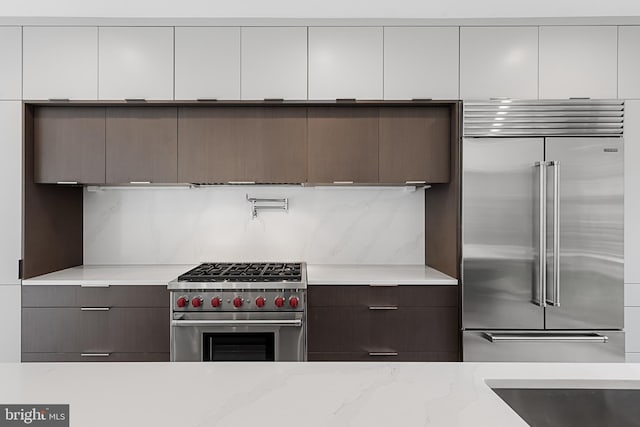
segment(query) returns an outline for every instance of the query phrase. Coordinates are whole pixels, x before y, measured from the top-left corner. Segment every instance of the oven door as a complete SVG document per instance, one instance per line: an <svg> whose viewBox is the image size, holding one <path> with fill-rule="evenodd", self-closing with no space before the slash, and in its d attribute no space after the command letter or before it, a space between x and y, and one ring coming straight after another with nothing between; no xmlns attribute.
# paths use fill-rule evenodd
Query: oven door
<svg viewBox="0 0 640 427"><path fill-rule="evenodd" d="M304 317L304 312L215 312L217 313L205 312L201 313L175 313L171 325L171 361L306 361L306 347Z"/></svg>

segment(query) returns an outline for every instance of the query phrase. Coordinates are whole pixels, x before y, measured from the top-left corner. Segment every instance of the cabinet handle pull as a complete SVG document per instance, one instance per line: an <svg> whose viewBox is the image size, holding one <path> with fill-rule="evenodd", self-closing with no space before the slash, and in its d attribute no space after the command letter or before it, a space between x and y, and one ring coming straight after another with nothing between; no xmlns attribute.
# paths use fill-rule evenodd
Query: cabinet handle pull
<svg viewBox="0 0 640 427"><path fill-rule="evenodd" d="M83 288L108 288L111 286L108 284L81 284L80 286Z"/></svg>
<svg viewBox="0 0 640 427"><path fill-rule="evenodd" d="M79 183L76 181L57 181L57 184L62 185L76 185Z"/></svg>
<svg viewBox="0 0 640 427"><path fill-rule="evenodd" d="M405 181L405 184L410 185L422 185L426 184L426 181L422 180L409 180Z"/></svg>
<svg viewBox="0 0 640 427"><path fill-rule="evenodd" d="M333 181L333 184L354 184L354 181Z"/></svg>
<svg viewBox="0 0 640 427"><path fill-rule="evenodd" d="M109 357L111 353L81 353L81 357Z"/></svg>
<svg viewBox="0 0 640 427"><path fill-rule="evenodd" d="M125 102L146 102L146 99L144 98L124 98Z"/></svg>
<svg viewBox="0 0 640 427"><path fill-rule="evenodd" d="M81 311L109 311L110 309L110 307L81 307Z"/></svg>
<svg viewBox="0 0 640 427"><path fill-rule="evenodd" d="M230 185L253 185L257 183L254 181L228 181L227 183Z"/></svg>
<svg viewBox="0 0 640 427"><path fill-rule="evenodd" d="M371 356L398 356L398 352L369 352L368 355Z"/></svg>
<svg viewBox="0 0 640 427"><path fill-rule="evenodd" d="M130 181L129 183L133 185L139 185L150 184L153 182L149 181Z"/></svg>
<svg viewBox="0 0 640 427"><path fill-rule="evenodd" d="M390 305L386 306L369 306L369 310L397 310L398 308L398 306Z"/></svg>

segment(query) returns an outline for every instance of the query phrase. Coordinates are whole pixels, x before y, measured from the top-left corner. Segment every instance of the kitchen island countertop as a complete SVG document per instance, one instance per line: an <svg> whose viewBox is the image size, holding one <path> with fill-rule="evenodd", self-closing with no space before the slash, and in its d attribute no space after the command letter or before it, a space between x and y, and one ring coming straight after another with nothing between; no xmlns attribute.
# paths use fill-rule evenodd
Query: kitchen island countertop
<svg viewBox="0 0 640 427"><path fill-rule="evenodd" d="M607 387L640 388L640 365L632 364L428 363L267 363L261 362L227 363L91 363L0 364L0 403L5 404L70 404L71 426L195 426L245 426L249 425L314 426L526 426L525 422L491 390L487 383L508 386L540 384L550 381L557 387L578 386L582 388Z"/></svg>
<svg viewBox="0 0 640 427"><path fill-rule="evenodd" d="M371 284L390 285L457 285L457 280L432 268L422 265L369 265L307 264L308 285L367 285ZM158 265L83 265L23 280L23 285L159 285L166 286L168 282L196 266L196 264L186 264L176 265L160 264Z"/></svg>

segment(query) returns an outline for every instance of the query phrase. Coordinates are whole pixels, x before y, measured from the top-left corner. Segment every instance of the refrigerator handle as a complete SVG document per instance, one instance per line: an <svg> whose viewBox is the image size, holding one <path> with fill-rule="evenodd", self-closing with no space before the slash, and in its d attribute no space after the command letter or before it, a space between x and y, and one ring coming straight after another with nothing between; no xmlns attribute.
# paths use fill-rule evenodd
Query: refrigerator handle
<svg viewBox="0 0 640 427"><path fill-rule="evenodd" d="M560 305L560 226L560 189L559 185L560 173L560 165L559 161L550 161L546 164L553 169L553 222L552 239L553 255L552 264L553 268L552 279L552 299L548 301L550 306L559 307Z"/></svg>
<svg viewBox="0 0 640 427"><path fill-rule="evenodd" d="M546 297L546 212L546 162L536 162L534 166L538 169L539 175L539 210L538 214L539 226L539 234L538 273L538 292L537 299L534 294L533 302L540 307L546 307L547 298Z"/></svg>

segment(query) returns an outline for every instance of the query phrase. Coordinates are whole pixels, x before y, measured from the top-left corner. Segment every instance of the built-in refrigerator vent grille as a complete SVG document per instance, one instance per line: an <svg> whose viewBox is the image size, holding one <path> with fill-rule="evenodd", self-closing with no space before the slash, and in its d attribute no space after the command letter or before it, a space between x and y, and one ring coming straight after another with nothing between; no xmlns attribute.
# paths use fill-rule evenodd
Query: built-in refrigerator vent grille
<svg viewBox="0 0 640 427"><path fill-rule="evenodd" d="M555 136L600 136L623 135L624 101L586 100L532 101L518 100L492 100L483 101L464 102L464 136L472 137Z"/></svg>

